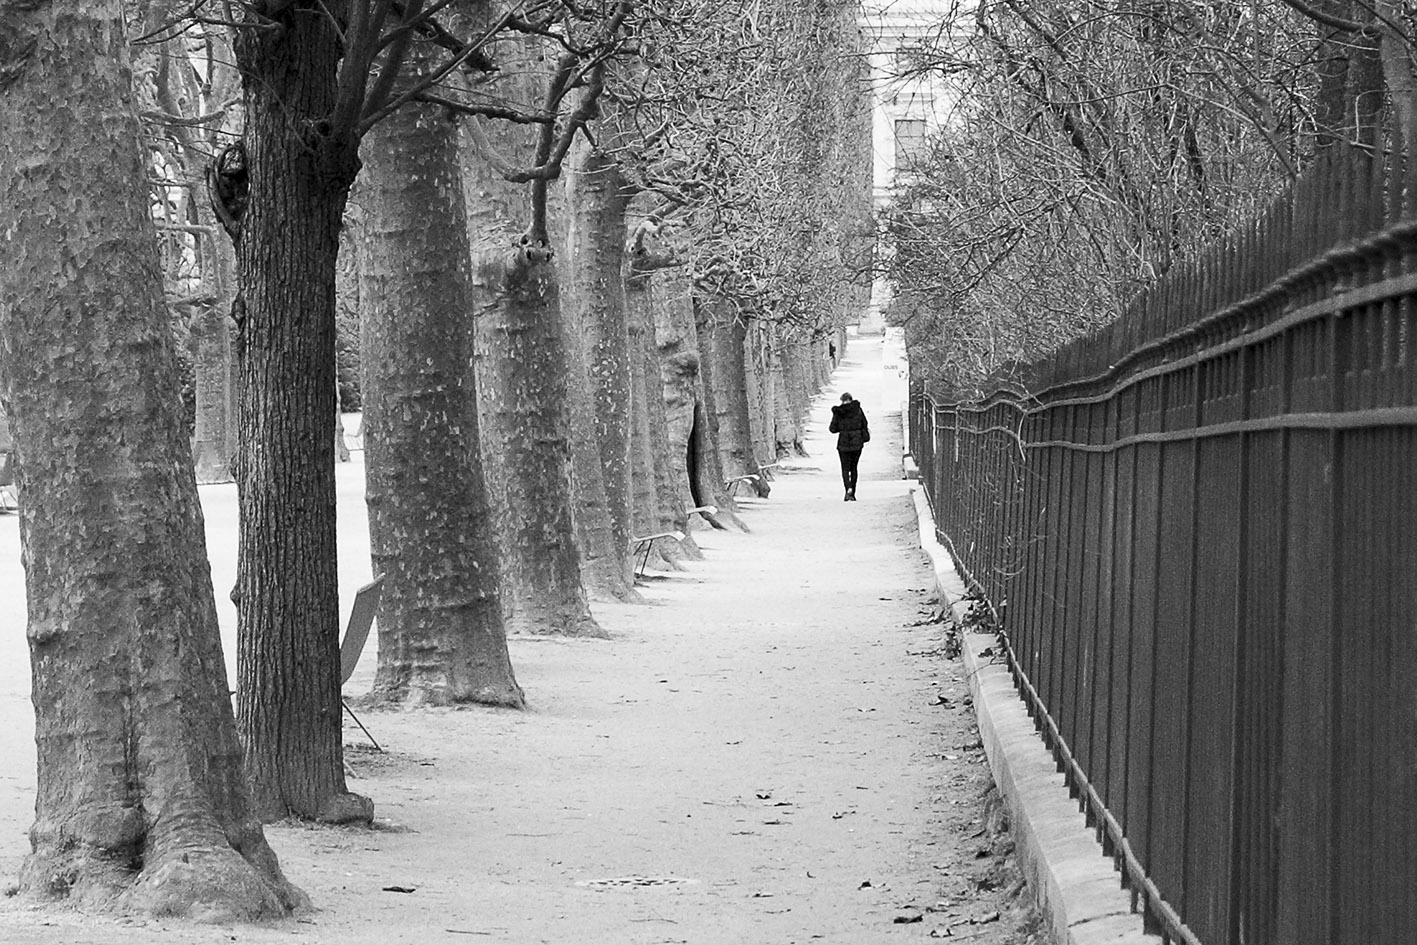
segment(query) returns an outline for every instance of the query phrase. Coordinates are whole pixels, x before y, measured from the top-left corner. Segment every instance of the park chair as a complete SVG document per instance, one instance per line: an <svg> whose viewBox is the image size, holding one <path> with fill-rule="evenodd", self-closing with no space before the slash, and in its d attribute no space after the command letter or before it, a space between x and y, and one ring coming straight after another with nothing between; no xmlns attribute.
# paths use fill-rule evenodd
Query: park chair
<svg viewBox="0 0 1417 945"><path fill-rule="evenodd" d="M14 485L12 466L12 455L10 450L0 448L0 512L18 511L19 505L18 497Z"/></svg>
<svg viewBox="0 0 1417 945"><path fill-rule="evenodd" d="M739 486L751 483L756 483L761 477L756 474L747 474L741 476L735 477L725 480L725 489L730 497L736 496Z"/></svg>
<svg viewBox="0 0 1417 945"><path fill-rule="evenodd" d="M673 531L656 533L640 537L632 537L631 541L634 543L634 555L640 557L640 562L634 573L637 577L644 575L648 565L648 560L655 540L662 539L672 539L676 541L683 541L685 534L677 530Z"/></svg>
<svg viewBox="0 0 1417 945"><path fill-rule="evenodd" d="M375 618L380 598L383 577L382 573L357 591L340 649L341 687L351 678L358 664ZM382 748L359 719L342 696L341 700L345 710L364 733L376 750L382 752Z"/></svg>

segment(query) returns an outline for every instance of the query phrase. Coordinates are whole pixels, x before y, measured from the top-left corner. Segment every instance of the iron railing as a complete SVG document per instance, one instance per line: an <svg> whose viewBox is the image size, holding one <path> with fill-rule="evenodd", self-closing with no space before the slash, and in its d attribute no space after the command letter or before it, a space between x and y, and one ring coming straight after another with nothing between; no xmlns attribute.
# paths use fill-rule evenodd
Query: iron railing
<svg viewBox="0 0 1417 945"><path fill-rule="evenodd" d="M1016 683L1140 910L1168 941L1222 945L1393 945L1417 939L1417 457L1417 162L1389 140L1369 147L1335 147L1258 221L1190 269L1172 274L1110 326L1043 361L997 374L986 397L963 401L920 388L911 397L912 446L940 533L971 582L994 607Z"/></svg>

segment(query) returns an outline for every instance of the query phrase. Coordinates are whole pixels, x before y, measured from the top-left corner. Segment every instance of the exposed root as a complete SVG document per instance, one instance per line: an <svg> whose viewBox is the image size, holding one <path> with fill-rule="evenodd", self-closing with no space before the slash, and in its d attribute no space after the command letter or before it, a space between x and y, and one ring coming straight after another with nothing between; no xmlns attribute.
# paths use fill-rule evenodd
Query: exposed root
<svg viewBox="0 0 1417 945"><path fill-rule="evenodd" d="M123 895L120 903L128 909L156 916L177 916L201 922L222 923L262 921L282 918L309 904L304 894L281 879L274 881L262 876L252 865L233 850L194 849L171 855L154 867L143 871L137 883Z"/></svg>
<svg viewBox="0 0 1417 945"><path fill-rule="evenodd" d="M373 821L374 805L370 798L351 792L343 792L332 795L326 800L314 818L318 822L330 824L369 824Z"/></svg>
<svg viewBox="0 0 1417 945"><path fill-rule="evenodd" d="M61 899L83 910L179 917L200 922L223 923L272 921L311 907L307 896L282 876L273 853L261 840L261 855L249 860L231 847L196 846L174 849L141 866L114 858L109 852L74 844L56 854L34 853L25 861L19 888L22 893L50 900Z"/></svg>
<svg viewBox="0 0 1417 945"><path fill-rule="evenodd" d="M555 636L602 639L609 639L610 635L589 615L558 615L541 611L535 613L517 612L508 617L506 625L508 635Z"/></svg>

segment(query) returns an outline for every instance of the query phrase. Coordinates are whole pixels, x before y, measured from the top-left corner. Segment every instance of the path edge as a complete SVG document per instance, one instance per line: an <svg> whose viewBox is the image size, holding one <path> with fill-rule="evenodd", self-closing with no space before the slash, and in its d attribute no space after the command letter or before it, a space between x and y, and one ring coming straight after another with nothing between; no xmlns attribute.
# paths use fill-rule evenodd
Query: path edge
<svg viewBox="0 0 1417 945"><path fill-rule="evenodd" d="M1162 939L1145 931L1142 916L1131 909L1131 897L1070 793L1053 757L1035 727L1005 665L982 653L997 642L988 634L963 633L964 660L978 726L991 771L1009 815L1018 858L1033 897L1057 945L1157 945ZM962 626L966 589L946 548L937 541L933 516L922 488L916 482L909 487L917 512L920 546L930 560L940 601Z"/></svg>

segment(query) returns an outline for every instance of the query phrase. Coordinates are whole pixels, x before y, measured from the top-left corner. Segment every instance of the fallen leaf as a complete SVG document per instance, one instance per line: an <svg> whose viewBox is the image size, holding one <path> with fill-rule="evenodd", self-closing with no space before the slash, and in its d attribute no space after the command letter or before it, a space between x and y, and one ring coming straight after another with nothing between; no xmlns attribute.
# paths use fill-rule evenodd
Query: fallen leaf
<svg viewBox="0 0 1417 945"><path fill-rule="evenodd" d="M922 922L924 917L922 913L913 913L915 914L898 915L893 920L893 924L908 924Z"/></svg>
<svg viewBox="0 0 1417 945"><path fill-rule="evenodd" d="M978 919L973 920L974 924L984 924L997 921L1001 918L999 912L994 911Z"/></svg>
<svg viewBox="0 0 1417 945"><path fill-rule="evenodd" d="M870 880L865 880L859 885L858 889L872 888L873 884Z"/></svg>
<svg viewBox="0 0 1417 945"><path fill-rule="evenodd" d="M385 891L399 893L412 893L416 891L416 887L409 887L396 885L392 885L381 888Z"/></svg>

